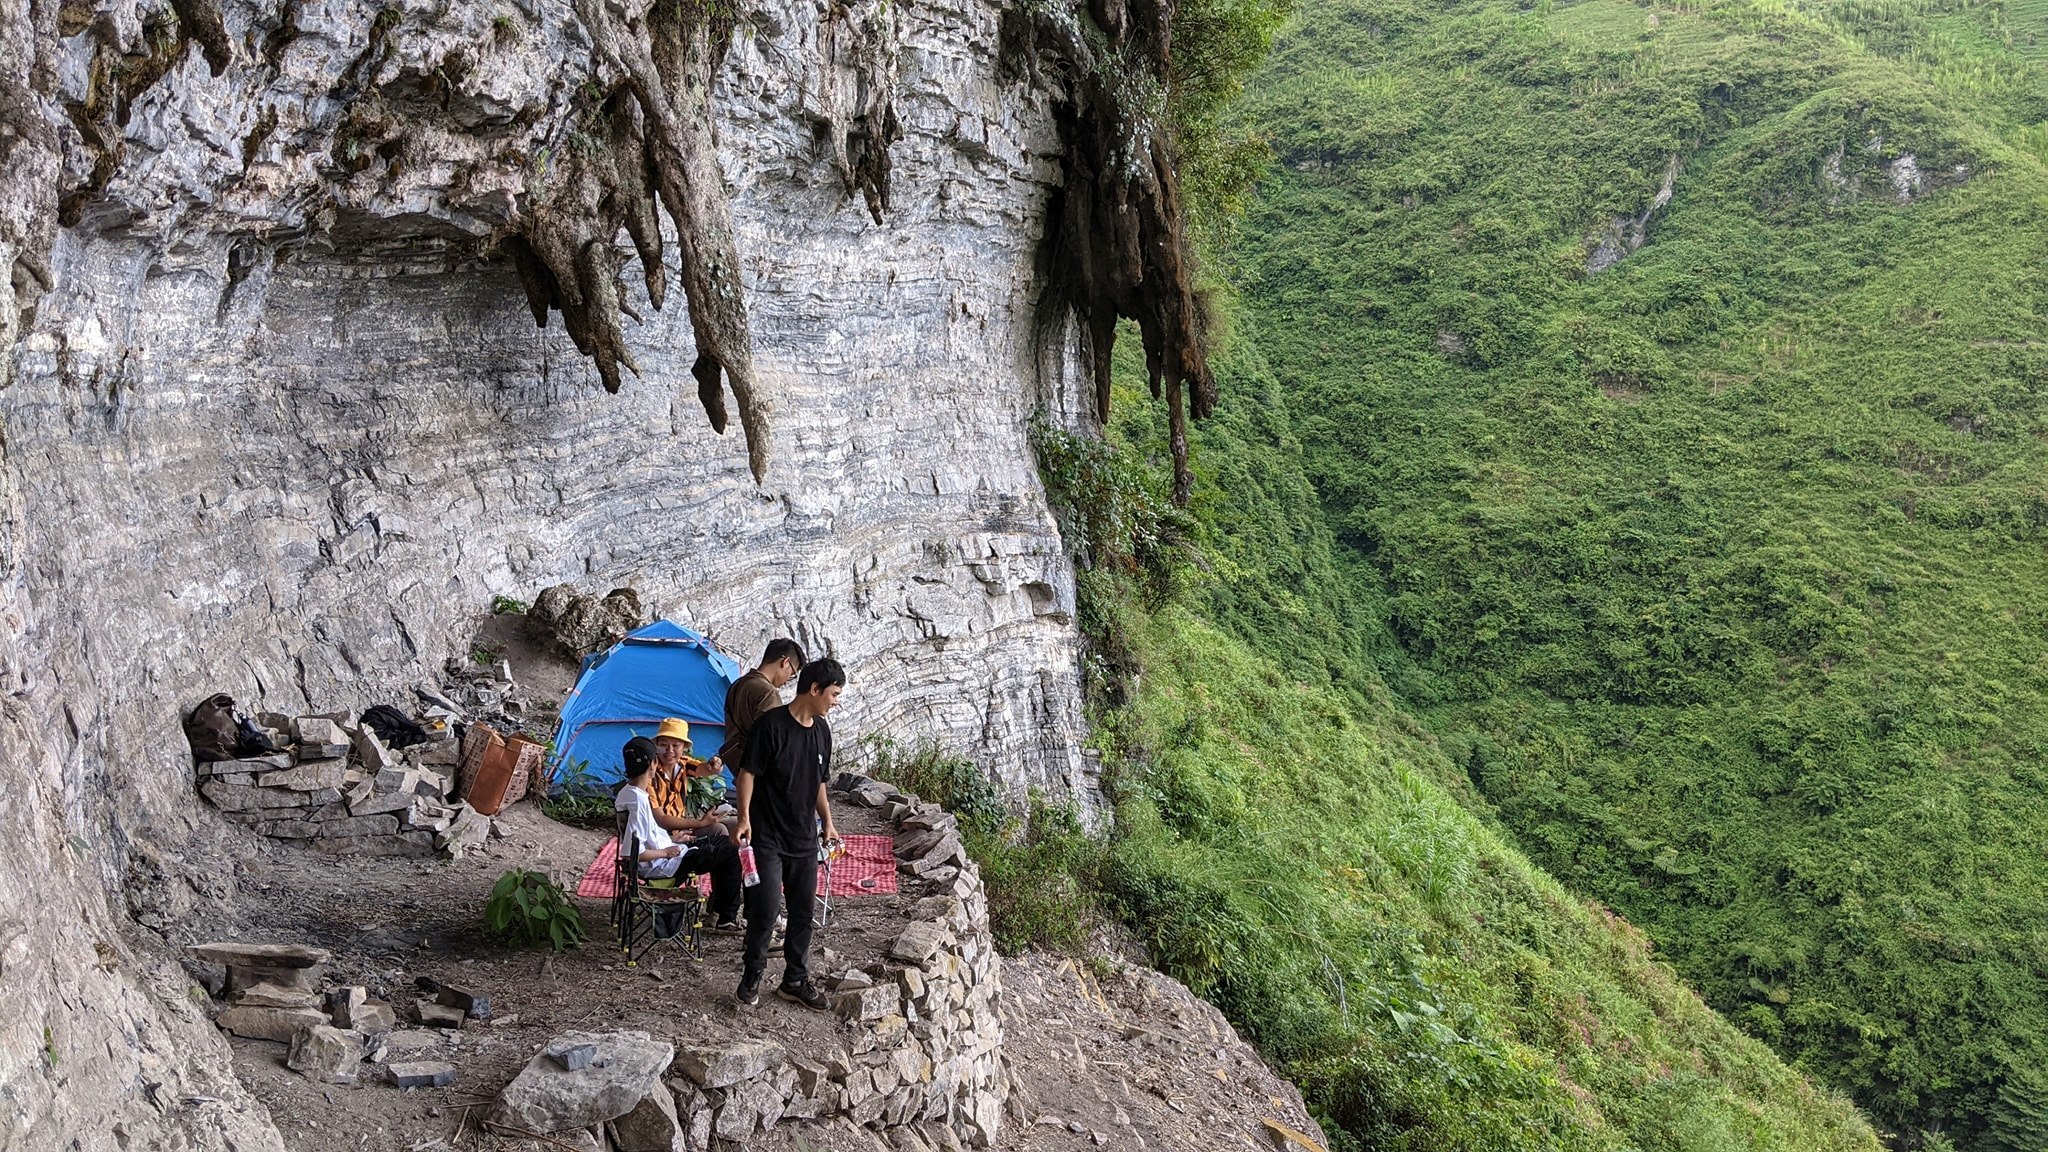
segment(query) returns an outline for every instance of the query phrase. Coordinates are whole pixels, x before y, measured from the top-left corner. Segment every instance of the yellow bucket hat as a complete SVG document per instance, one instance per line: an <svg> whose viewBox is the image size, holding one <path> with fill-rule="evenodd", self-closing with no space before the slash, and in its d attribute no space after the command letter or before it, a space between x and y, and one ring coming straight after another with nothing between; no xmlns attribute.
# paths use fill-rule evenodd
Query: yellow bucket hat
<svg viewBox="0 0 2048 1152"><path fill-rule="evenodd" d="M677 718L668 718L661 721L656 738L673 738L688 744L690 740L688 726L685 721Z"/></svg>

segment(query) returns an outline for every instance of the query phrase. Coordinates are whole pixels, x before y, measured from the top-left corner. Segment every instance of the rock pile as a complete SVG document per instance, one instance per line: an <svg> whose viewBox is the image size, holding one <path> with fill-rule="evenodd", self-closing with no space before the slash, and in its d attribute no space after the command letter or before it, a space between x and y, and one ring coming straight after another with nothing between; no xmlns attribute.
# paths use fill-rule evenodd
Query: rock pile
<svg viewBox="0 0 2048 1152"><path fill-rule="evenodd" d="M224 966L225 976L217 986L229 1002L213 1017L216 1025L233 1036L287 1044L286 1066L319 1083L356 1083L366 1065L381 1066L380 1076L399 1088L444 1086L454 1081L456 1066L443 1061L416 1058L423 1052L441 1047L441 1030L461 1028L468 1019L488 1019L489 999L427 977L417 979L420 995L411 1012L424 1027L400 1030L398 1012L391 1003L371 998L363 985L325 987L322 978L330 954L322 949L300 945L219 942L189 946L186 953L201 964Z"/></svg>
<svg viewBox="0 0 2048 1152"><path fill-rule="evenodd" d="M742 1145L760 1132L790 1121L831 1121L874 1129L902 1152L991 1146L999 1136L1010 1079L1002 1058L1000 962L987 926L986 899L977 870L962 850L954 817L883 782L843 772L832 781L843 802L878 808L896 822L899 871L940 890L908 905L906 921L875 963L828 974L820 982L834 997L834 1008L852 1027L852 1041L823 1052L796 1052L775 1039L756 1037L671 1050L638 1033L566 1033L545 1046L500 1098L493 1115L499 1133L538 1133L593 1152L665 1152ZM657 1048L662 1051L654 1072L645 1071Z"/></svg>
<svg viewBox="0 0 2048 1152"><path fill-rule="evenodd" d="M302 841L319 850L340 854L423 855L439 850L455 856L484 842L491 821L454 798L454 771L461 752L450 725L432 716L424 727L429 740L395 752L351 712L293 718L269 713L258 718L275 743L291 750L245 759L198 763L198 790L229 818L270 837Z"/></svg>

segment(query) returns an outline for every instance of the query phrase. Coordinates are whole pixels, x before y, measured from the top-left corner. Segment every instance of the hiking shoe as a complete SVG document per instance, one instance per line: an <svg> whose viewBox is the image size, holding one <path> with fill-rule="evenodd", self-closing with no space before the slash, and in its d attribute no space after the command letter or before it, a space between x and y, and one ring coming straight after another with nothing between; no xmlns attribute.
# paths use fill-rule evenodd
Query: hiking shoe
<svg viewBox="0 0 2048 1152"><path fill-rule="evenodd" d="M780 998L803 1005L814 1010L824 1010L829 1006L825 996L807 980L796 984L783 984L777 988L776 995Z"/></svg>
<svg viewBox="0 0 2048 1152"><path fill-rule="evenodd" d="M734 936L743 935L745 930L744 922L737 919L717 921L706 928L708 934L723 936Z"/></svg>
<svg viewBox="0 0 2048 1152"><path fill-rule="evenodd" d="M736 992L736 999L739 1005L746 1007L758 1006L760 1000L759 986L761 977L757 974L746 974L743 978Z"/></svg>
<svg viewBox="0 0 2048 1152"><path fill-rule="evenodd" d="M771 939L767 949L767 955L782 955L785 947L785 939L781 933L777 932Z"/></svg>

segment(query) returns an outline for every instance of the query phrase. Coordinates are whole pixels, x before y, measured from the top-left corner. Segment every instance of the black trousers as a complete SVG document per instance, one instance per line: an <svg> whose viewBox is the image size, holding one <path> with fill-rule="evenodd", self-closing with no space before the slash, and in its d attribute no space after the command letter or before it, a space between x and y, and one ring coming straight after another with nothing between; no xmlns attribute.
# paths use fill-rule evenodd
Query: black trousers
<svg viewBox="0 0 2048 1152"><path fill-rule="evenodd" d="M803 984L808 978L808 950L812 934L817 882L817 849L789 853L757 842L754 849L761 882L744 890L747 920L743 975L757 977L764 971L775 921L786 893L788 905L784 955L784 985Z"/></svg>
<svg viewBox="0 0 2048 1152"><path fill-rule="evenodd" d="M708 873L712 880L710 908L716 921L725 922L736 920L740 909L742 888L738 850L728 838L701 838L693 841L680 859L677 876L684 877Z"/></svg>

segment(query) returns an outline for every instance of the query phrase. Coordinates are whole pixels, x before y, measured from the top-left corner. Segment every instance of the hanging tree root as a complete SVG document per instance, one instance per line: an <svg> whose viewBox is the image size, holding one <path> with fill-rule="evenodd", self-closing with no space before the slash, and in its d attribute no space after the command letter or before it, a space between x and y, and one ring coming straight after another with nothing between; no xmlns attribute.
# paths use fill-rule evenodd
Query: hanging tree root
<svg viewBox="0 0 2048 1152"><path fill-rule="evenodd" d="M1038 0L1005 10L1002 32L1005 61L1011 72L1037 84L1041 54L1059 62L1065 89L1054 113L1064 146L1064 186L1051 203L1047 234L1061 291L1086 331L1098 418L1106 420L1110 408L1111 360L1119 317L1139 324L1152 395L1168 403L1174 501L1184 505L1191 494L1186 418L1207 416L1216 402L1216 387L1207 362L1201 309L1194 285L1183 228L1183 205L1164 105L1175 0Z"/></svg>
<svg viewBox="0 0 2048 1152"><path fill-rule="evenodd" d="M501 247L514 265L538 325L557 309L577 349L592 358L608 392L620 389L620 367L640 373L623 342L620 276L623 261L612 238L624 226L639 254L650 302L662 308L667 288L658 210L665 210L676 229L681 282L699 352L691 372L711 425L721 434L729 424L721 384L732 389L756 482L764 480L770 462L766 404L757 389L732 222L716 151L710 92L732 34L731 6L708 0L657 3L638 19L626 20L600 0L578 0L576 10L606 71L619 79L600 97L587 97L564 131L535 192L536 206Z"/></svg>
<svg viewBox="0 0 2048 1152"><path fill-rule="evenodd" d="M807 108L847 195L861 194L875 223L881 224L889 207L891 162L889 147L902 138L902 127L895 110L900 7L883 0L862 0L858 4L834 0L824 15L819 31L820 73Z"/></svg>

